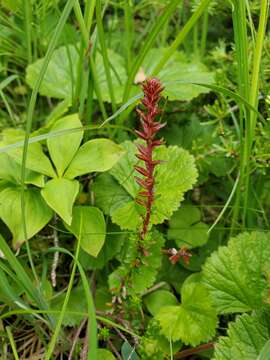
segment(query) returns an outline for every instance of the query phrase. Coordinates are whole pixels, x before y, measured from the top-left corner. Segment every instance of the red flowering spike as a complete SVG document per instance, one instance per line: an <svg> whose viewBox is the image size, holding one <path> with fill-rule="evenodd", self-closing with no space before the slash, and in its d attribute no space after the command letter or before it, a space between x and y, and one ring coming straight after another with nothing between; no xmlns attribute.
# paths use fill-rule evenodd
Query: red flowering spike
<svg viewBox="0 0 270 360"><path fill-rule="evenodd" d="M159 80L155 78L150 78L145 81L142 86L144 97L141 102L145 109L143 110L137 108L137 113L139 114L142 131L135 130L136 135L145 141L145 145L137 144L138 151L139 153L135 156L145 163L145 168L135 165L135 170L141 174L144 178L135 177L136 182L145 190L140 191L138 195L143 197L147 200L137 199L135 200L146 208L146 212L143 221L142 229L139 234L143 240L147 233L150 222L151 211L154 199L154 182L155 184L154 171L155 167L161 163L161 160L153 160L153 152L154 148L165 143L162 138L161 140L154 139L157 132L166 125L155 120L160 111L158 104L163 88Z"/></svg>

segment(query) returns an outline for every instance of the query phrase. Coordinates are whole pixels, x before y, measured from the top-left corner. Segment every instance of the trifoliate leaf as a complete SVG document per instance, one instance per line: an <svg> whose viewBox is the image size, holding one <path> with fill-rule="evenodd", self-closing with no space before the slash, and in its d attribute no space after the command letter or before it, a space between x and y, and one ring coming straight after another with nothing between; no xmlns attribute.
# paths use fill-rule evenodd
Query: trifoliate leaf
<svg viewBox="0 0 270 360"><path fill-rule="evenodd" d="M214 74L208 71L205 65L199 62L186 61L181 53L176 51L170 58L165 67L163 67L157 75L161 82L165 87L163 94L166 97L170 100L178 100L185 101L190 100L202 93L208 93L209 89L193 84L196 83L212 84L214 81ZM168 49L166 48L156 48L149 51L142 65L142 68L147 76L151 76L154 69Z"/></svg>
<svg viewBox="0 0 270 360"><path fill-rule="evenodd" d="M47 140L48 149L52 160L57 170L59 176L61 177L73 158L79 147L82 140L83 135L83 131L78 131L69 134L57 135L56 137L52 137ZM79 119L78 114L72 114L64 117L56 121L52 127L51 132L63 131L69 129L80 128L82 125Z"/></svg>
<svg viewBox="0 0 270 360"><path fill-rule="evenodd" d="M189 205L184 205L174 213L169 223L168 239L174 240L179 248L183 246L190 248L192 248L204 245L208 239L208 232L207 234L208 227L206 224L200 221L201 217L200 211L197 207Z"/></svg>
<svg viewBox="0 0 270 360"><path fill-rule="evenodd" d="M182 304L178 306L169 306L161 308L161 309L156 316L156 318L160 323L162 333L169 339L174 340L172 341L180 340L187 344L195 346L202 342L210 340L215 334L215 330L217 323L217 316L214 307L212 306L208 292L205 286L201 283L188 281L184 283L181 293Z"/></svg>
<svg viewBox="0 0 270 360"><path fill-rule="evenodd" d="M197 171L195 165L194 159L187 151L176 146L161 146L155 150L154 159L165 161L156 167L155 174L154 201L152 209L151 220L151 224L159 224L170 218L172 214L179 206L184 197L184 193L192 188L197 178ZM132 209L133 214L132 221L128 222L126 216L123 216L126 212L125 206L118 207L116 212L111 212L112 220L124 229L134 230L138 227L143 209L141 206L137 206L135 199L137 194L140 189L134 179L134 165L140 164L135 155L137 151L134 143L126 142L121 145L127 152L109 172L126 190L133 199L134 204L133 208L130 203L126 206Z"/></svg>
<svg viewBox="0 0 270 360"><path fill-rule="evenodd" d="M220 247L217 251L212 254L203 267L204 281L208 288L219 313L243 312L253 310L260 309L264 302L267 302L267 292L269 288L269 280L266 279L270 269L270 233L254 232L252 233L243 233L236 237L231 239L226 247Z"/></svg>
<svg viewBox="0 0 270 360"><path fill-rule="evenodd" d="M54 51L48 66L43 80L40 87L39 93L42 95L60 99L71 98L73 90L72 88L77 82L77 72L79 57L78 51L75 45L69 45L60 47ZM107 51L111 67L111 75L115 98L118 104L122 101L124 86L127 77L123 57L112 50L108 49ZM98 52L95 59L96 69L96 74L97 80L102 91L102 97L103 101L111 102L105 70L102 57ZM44 61L43 57L27 67L26 74L26 81L30 87L33 87L42 67Z"/></svg>
<svg viewBox="0 0 270 360"><path fill-rule="evenodd" d="M251 315L247 314L244 314L237 317L235 322L231 322L229 325L228 332L226 337L221 337L215 346L215 351L213 360L259 360L259 356L270 337L270 320L268 311L262 311ZM269 359L269 351L268 353L268 357L265 357L265 360Z"/></svg>

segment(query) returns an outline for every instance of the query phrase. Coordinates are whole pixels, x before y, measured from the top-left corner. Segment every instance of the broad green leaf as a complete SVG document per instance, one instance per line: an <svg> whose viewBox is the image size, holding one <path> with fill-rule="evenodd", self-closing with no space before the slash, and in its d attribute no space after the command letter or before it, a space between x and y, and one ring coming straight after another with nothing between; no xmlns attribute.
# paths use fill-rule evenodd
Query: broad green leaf
<svg viewBox="0 0 270 360"><path fill-rule="evenodd" d="M11 157L4 153L0 153L0 178L16 184L20 184L21 182L21 166ZM40 174L27 169L26 170L26 176L25 183L27 184L31 184L35 185L39 187L43 187L44 185L44 176Z"/></svg>
<svg viewBox="0 0 270 360"><path fill-rule="evenodd" d="M52 166L50 161L47 157L42 150L42 146L38 143L29 144L27 154L26 168L51 177L55 177L55 173ZM1 145L7 145L15 143L19 141L24 140L24 134L22 131L13 129L8 129L2 132L2 140ZM14 159L18 163L21 165L22 161L23 152L23 148L16 148L8 151L8 155Z"/></svg>
<svg viewBox="0 0 270 360"><path fill-rule="evenodd" d="M84 289L82 286L77 286L71 290L70 296L66 311L64 316L63 323L64 326L70 326L74 327L80 324L85 316L82 314L78 315L75 313L87 313L87 302ZM58 296L53 299L50 305L50 310L56 310L61 311L63 304L65 299L66 293L62 293L62 294ZM54 315L56 319L60 316L57 314Z"/></svg>
<svg viewBox="0 0 270 360"><path fill-rule="evenodd" d="M73 215L72 222L70 226L66 224L66 226L75 236L78 240L80 237L81 245L82 249L89 254L95 257L97 257L104 243L106 234L106 226L103 214L99 208L88 206L75 206L73 209Z"/></svg>
<svg viewBox="0 0 270 360"><path fill-rule="evenodd" d="M13 236L13 245L15 249L19 248L25 239L22 215L21 198L21 190L19 187L11 186L1 191L0 196L0 217L9 228ZM53 214L51 210L42 198L38 189L30 188L25 191L25 216L27 235L28 240L41 230L50 220Z"/></svg>
<svg viewBox="0 0 270 360"><path fill-rule="evenodd" d="M75 45L70 45L66 46L63 46L54 51L43 80L39 92L42 95L62 99L72 97L72 89L76 83L77 78L77 74L76 70L78 66L79 55ZM116 102L121 104L124 86L127 76L123 57L113 51L114 50L107 49L110 63L112 80ZM103 101L110 102L110 96L101 53L97 53L95 61L96 65L96 72L97 80L102 91L102 97ZM29 86L33 88L33 86L38 76L44 60L43 57L34 63L28 66L26 72L26 80Z"/></svg>
<svg viewBox="0 0 270 360"><path fill-rule="evenodd" d="M163 160L164 162L156 167L155 176L155 197L152 209L151 224L159 224L170 218L173 212L179 207L180 203L184 198L184 193L192 188L197 178L197 171L195 165L194 159L187 151L176 146L161 146L155 150L154 157L155 160ZM136 204L135 198L140 188L135 182L134 178L135 174L134 169L134 165L140 163L135 156L137 151L134 143L130 142L126 142L121 145L127 152L110 171L110 173L128 193L129 195L133 197L133 201L127 201L126 205L124 203L115 210L111 212L112 221L118 224L123 229L135 230L140 223L143 208ZM132 215L127 218L126 213L128 209Z"/></svg>
<svg viewBox="0 0 270 360"><path fill-rule="evenodd" d="M48 147L51 158L57 170L59 176L61 177L73 158L79 147L82 140L83 135L83 131L79 132L75 132L70 134L60 135L56 137L48 138L47 143ZM72 114L64 117L60 119L52 126L51 131L53 132L70 129L78 128L83 127L79 119L78 114Z"/></svg>
<svg viewBox="0 0 270 360"><path fill-rule="evenodd" d="M260 357L269 342L270 336L270 320L268 311L253 313L252 315L244 314L237 317L235 322L231 322L228 329L227 336L221 336L215 346L215 351L213 360L268 360L270 352L266 353L266 357Z"/></svg>
<svg viewBox="0 0 270 360"><path fill-rule="evenodd" d="M170 306L178 305L178 301L176 298L170 291L166 290L157 290L144 297L144 302L148 310L153 316L157 314L161 308L162 309L165 306Z"/></svg>
<svg viewBox="0 0 270 360"><path fill-rule="evenodd" d="M72 219L72 211L74 203L79 191L79 182L76 180L71 180L63 178L54 178L56 179L49 180L46 184L44 188L42 189L41 193L44 199L51 208L70 226Z"/></svg>
<svg viewBox="0 0 270 360"><path fill-rule="evenodd" d="M205 223L201 222L200 223L201 215L200 211L197 207L188 205L184 205L174 213L169 223L168 239L175 241L178 247L187 246L188 248L192 248L204 245L208 239L208 227Z"/></svg>
<svg viewBox="0 0 270 360"><path fill-rule="evenodd" d="M256 232L251 233L243 233L234 238L230 239L227 246L221 247L209 257L203 268L204 280L212 296L215 305L219 313L232 313L243 312L260 309L264 302L269 302L267 296L269 288L269 280L268 280L270 268L270 233Z"/></svg>
<svg viewBox="0 0 270 360"><path fill-rule="evenodd" d="M161 331L168 339L172 339L173 341L180 340L187 344L195 346L202 342L205 342L211 339L215 334L215 330L217 323L217 316L214 308L211 303L209 295L204 285L196 282L188 282L186 281L182 288L181 295L182 303L178 306L172 306L162 307L156 316L156 318L160 323Z"/></svg>
<svg viewBox="0 0 270 360"><path fill-rule="evenodd" d="M209 92L209 89L191 83L197 83L214 84L214 74L208 71L205 65L197 61L187 61L181 53L176 51L162 70L158 73L158 77L165 86L163 94L166 97L170 100L176 100L187 101L192 99L200 94ZM143 70L147 77L151 75L155 67L163 56L167 49L165 48L156 48L149 51L142 65Z"/></svg>
<svg viewBox="0 0 270 360"><path fill-rule="evenodd" d="M65 177L70 178L74 178L80 175L92 172L101 172L106 171L112 168L123 155L123 149L112 141L107 139L95 139L87 142L81 146L73 159L70 164L65 174Z"/></svg>

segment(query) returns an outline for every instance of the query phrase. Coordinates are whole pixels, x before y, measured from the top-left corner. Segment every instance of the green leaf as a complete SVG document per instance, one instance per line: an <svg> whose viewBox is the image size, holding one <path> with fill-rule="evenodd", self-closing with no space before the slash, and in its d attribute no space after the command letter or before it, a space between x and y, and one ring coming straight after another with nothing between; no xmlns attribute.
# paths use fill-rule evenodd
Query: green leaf
<svg viewBox="0 0 270 360"><path fill-rule="evenodd" d="M123 155L123 151L121 147L110 140L106 139L95 139L89 141L82 145L71 162L65 174L65 177L72 178L88 173L93 172L101 172L106 171L112 168Z"/></svg>
<svg viewBox="0 0 270 360"><path fill-rule="evenodd" d="M50 161L47 156L43 153L41 145L38 143L29 144L27 154L26 168L51 177L55 177L55 173L52 166ZM2 132L2 141L1 145L5 145L12 144L24 139L24 134L22 131L13 129L8 129ZM21 165L22 161L23 150L21 146L20 148L16 148L8 151L8 155L14 159L15 161Z"/></svg>
<svg viewBox="0 0 270 360"><path fill-rule="evenodd" d="M269 282L267 279L270 268L270 237L269 233L255 232L250 233L244 233L234 238L230 239L227 246L221 247L209 257L203 268L204 280L212 296L215 305L219 313L245 312L251 310L260 309L264 302L267 302L267 292L269 288Z"/></svg>
<svg viewBox="0 0 270 360"><path fill-rule="evenodd" d="M15 249L19 248L25 240L25 238L22 218L21 199L21 189L14 186L10 186L0 192L0 216L5 223L9 228L13 236L13 245ZM41 230L50 220L53 214L51 210L42 198L39 191L33 188L25 189L25 216L27 235L28 240Z"/></svg>
<svg viewBox="0 0 270 360"><path fill-rule="evenodd" d="M91 255L96 257L99 253L104 243L106 234L106 226L103 214L99 208L88 206L75 206L73 209L73 217L72 222L70 226L66 224L66 226L71 233L73 233L78 240L81 236L81 246L84 251Z"/></svg>
<svg viewBox="0 0 270 360"><path fill-rule="evenodd" d="M178 301L176 298L170 291L166 290L157 290L144 297L144 302L148 310L153 316L157 314L161 308L162 309L165 306L170 306L178 305Z"/></svg>
<svg viewBox="0 0 270 360"><path fill-rule="evenodd" d="M45 186L42 190L41 193L44 199L51 208L69 225L71 224L72 220L72 213L73 205L78 194L79 190L79 182L76 180L71 180L63 178L56 178L47 182Z"/></svg>
<svg viewBox="0 0 270 360"><path fill-rule="evenodd" d="M126 341L125 341L122 346L121 349L121 353L123 360L139 360L139 358L135 350L135 349L134 345L133 347Z"/></svg>
<svg viewBox="0 0 270 360"><path fill-rule="evenodd" d="M115 358L111 352L109 350L105 349L97 349L97 360L115 360Z"/></svg>
<svg viewBox="0 0 270 360"><path fill-rule="evenodd" d="M228 332L226 337L220 337L218 342L215 345L215 351L213 360L268 360L269 358L270 321L268 311L264 311L260 312L254 313L252 315L244 314L236 317L236 321L229 324ZM262 357L264 352L269 347L265 357Z"/></svg>
<svg viewBox="0 0 270 360"><path fill-rule="evenodd" d="M116 225L112 225L109 229L107 229L108 233L104 244L100 252L97 257L92 256L87 253L81 249L79 256L79 261L85 270L101 269L119 252L122 246L125 239L126 239L126 235L121 233Z"/></svg>
<svg viewBox="0 0 270 360"><path fill-rule="evenodd" d="M87 313L87 301L85 296L85 292L82 286L78 286L72 289L70 295L68 303L64 317L63 322L62 322L64 326L69 326L73 327L79 325L82 321L85 316L83 315L76 315L75 312L82 313L82 312ZM53 299L50 305L50 309L56 311L56 310L61 311L65 298L66 294L62 292L62 294L58 296ZM55 314L56 321L60 315Z"/></svg>
<svg viewBox="0 0 270 360"><path fill-rule="evenodd" d="M95 202L98 207L101 208L106 215L112 215L115 209L120 208L132 199L128 194L110 174L106 173L102 173L96 178L94 183L92 186L92 190L95 195Z"/></svg>
<svg viewBox="0 0 270 360"><path fill-rule="evenodd" d="M194 159L187 151L176 146L161 146L155 150L154 157L155 160L162 160L165 162L156 167L155 176L155 197L152 209L151 224L159 224L170 218L173 212L179 207L180 203L184 198L184 193L191 189L197 178L197 171L195 166ZM130 142L126 142L121 145L127 152L110 171L110 173L128 193L131 196L135 199L140 187L135 183L134 176L134 165L140 163L135 156L137 151L134 143ZM116 210L111 212L112 221L118 224L123 229L136 230L141 220L142 207L137 205L135 201L129 202L120 206ZM126 217L126 211L132 212L132 216Z"/></svg>
<svg viewBox="0 0 270 360"><path fill-rule="evenodd" d="M186 281L182 288L181 294L182 304L179 306L173 306L163 307L156 316L156 318L160 323L162 333L169 339L174 341L181 340L186 344L190 344L195 346L202 342L205 342L211 339L215 334L215 330L217 323L217 316L214 308L211 303L209 295L204 285L197 282Z"/></svg>
<svg viewBox="0 0 270 360"><path fill-rule="evenodd" d="M210 89L204 88L202 86L191 84L196 83L214 84L214 74L208 71L205 65L197 61L195 62L187 61L182 53L175 51L166 65L158 74L158 77L165 86L165 89L163 95L173 102L175 100L186 101L193 99L202 93L208 93ZM143 63L142 68L146 75L150 76L156 66L167 50L167 48L154 48L149 51Z"/></svg>
<svg viewBox="0 0 270 360"><path fill-rule="evenodd" d="M174 213L169 223L168 239L174 240L179 248L183 246L187 246L189 248L193 248L204 245L208 239L208 226L202 222L200 222L201 216L200 210L197 207L189 205L184 205L178 210Z"/></svg>
<svg viewBox="0 0 270 360"><path fill-rule="evenodd" d="M9 156L8 155L4 153L0 153L0 178L6 180L15 184L20 184L21 182L21 166ZM31 184L35 185L39 187L43 187L44 185L44 176L30 170L26 169L26 176L25 183L27 184Z"/></svg>
<svg viewBox="0 0 270 360"><path fill-rule="evenodd" d="M54 51L43 80L39 92L42 95L62 99L72 97L72 89L77 79L77 73L75 70L78 66L79 55L75 45L69 45L67 46L63 46ZM113 51L114 50L107 49L109 59L111 67L111 74L115 97L117 103L121 103L123 94L123 90L127 75L126 74L124 61L123 57ZM99 85L102 90L102 95L103 101L110 102L110 96L103 62L101 53L97 53L95 61L97 74L96 74ZM32 89L40 72L44 59L42 58L27 67L26 74L26 81Z"/></svg>
<svg viewBox="0 0 270 360"><path fill-rule="evenodd" d="M61 177L73 158L79 147L82 140L83 135L83 131L79 132L75 132L70 134L60 135L56 137L48 138L47 143L48 147L51 158L57 170L59 177ZM52 126L51 131L53 132L63 130L78 128L83 127L79 119L78 114L74 114L72 115L66 116L60 119Z"/></svg>

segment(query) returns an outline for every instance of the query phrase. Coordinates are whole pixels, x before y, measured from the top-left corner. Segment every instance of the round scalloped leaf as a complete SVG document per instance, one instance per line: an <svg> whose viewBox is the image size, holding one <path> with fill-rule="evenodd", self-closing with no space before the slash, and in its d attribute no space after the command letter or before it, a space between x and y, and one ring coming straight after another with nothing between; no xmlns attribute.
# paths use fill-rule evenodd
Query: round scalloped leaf
<svg viewBox="0 0 270 360"><path fill-rule="evenodd" d="M184 198L184 193L192 188L196 181L198 175L193 156L187 151L176 146L161 146L155 150L154 159L164 161L156 167L155 176L155 197L152 210L151 221L152 224L159 224L170 218L173 212L179 207L180 203ZM111 213L112 220L123 229L128 229L133 230L137 229L140 224L143 210L142 206L138 206L135 201L136 196L140 188L136 183L134 179L134 164L141 164L135 156L137 151L134 143L127 141L121 145L127 152L110 171L110 173L128 193L132 197L134 205L130 202L125 205L119 206L116 210ZM132 216L127 217L127 209L132 210Z"/></svg>
<svg viewBox="0 0 270 360"><path fill-rule="evenodd" d="M230 313L243 312L260 309L263 304L268 301L270 261L270 234L261 232L253 232L251 233L243 233L234 238L230 239L227 246L221 247L208 258L203 268L204 281L208 288L219 313Z"/></svg>
<svg viewBox="0 0 270 360"><path fill-rule="evenodd" d="M216 312L212 304L206 287L202 284L196 281L185 281L181 291L182 304L178 306L172 306L162 307L156 316L156 318L160 323L161 329L161 333L173 341L180 340L187 344L194 346L198 345L199 343L208 341L215 335L215 331L217 324L217 317Z"/></svg>

